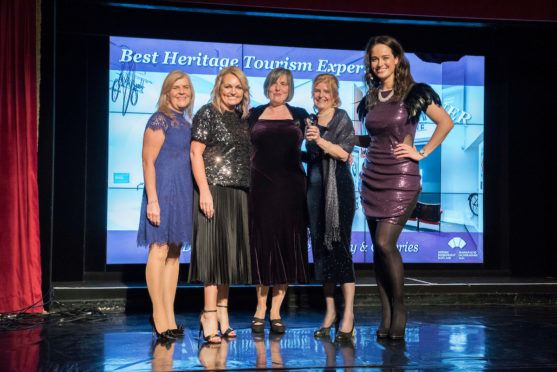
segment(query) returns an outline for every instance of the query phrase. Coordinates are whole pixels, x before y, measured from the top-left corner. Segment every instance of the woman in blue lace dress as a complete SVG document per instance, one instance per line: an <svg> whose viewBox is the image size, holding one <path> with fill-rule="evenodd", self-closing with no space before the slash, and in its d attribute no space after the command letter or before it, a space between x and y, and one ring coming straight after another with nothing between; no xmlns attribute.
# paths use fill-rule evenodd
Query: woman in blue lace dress
<svg viewBox="0 0 557 372"><path fill-rule="evenodd" d="M150 247L146 269L146 281L153 308L153 313L150 319L153 333L162 338L171 339L183 335L183 327L176 324L174 313L174 303L179 271L179 257L182 246L191 244L192 226L192 205L193 191L190 160L191 125L184 116L186 110L190 117L194 99L194 91L189 76L182 71L176 70L169 73L163 83L158 103L158 110L149 119L144 134L142 156L145 186L142 203L137 240L139 246Z"/></svg>

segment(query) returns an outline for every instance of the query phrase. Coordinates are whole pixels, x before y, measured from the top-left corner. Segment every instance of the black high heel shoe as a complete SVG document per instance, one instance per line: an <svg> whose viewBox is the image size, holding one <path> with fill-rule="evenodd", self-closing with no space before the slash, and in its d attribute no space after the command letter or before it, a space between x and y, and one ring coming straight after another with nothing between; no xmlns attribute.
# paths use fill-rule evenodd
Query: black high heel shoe
<svg viewBox="0 0 557 372"><path fill-rule="evenodd" d="M351 331L350 332L346 332L338 331L335 336L335 342L342 343L352 342L355 334L355 320L353 320L353 326Z"/></svg>
<svg viewBox="0 0 557 372"><path fill-rule="evenodd" d="M376 336L379 338L388 338L389 336L389 329L387 328L378 328L376 331Z"/></svg>
<svg viewBox="0 0 557 372"><path fill-rule="evenodd" d="M222 341L219 336L218 333L216 333L206 336L205 335L202 323L202 319L203 313L215 312L216 314L217 310L202 310L199 319L200 328L199 329L198 339L201 340L202 333L203 331L203 339L206 343L211 344L220 344ZM217 341L211 341L211 339L215 338L217 337L220 339Z"/></svg>
<svg viewBox="0 0 557 372"><path fill-rule="evenodd" d="M172 329L168 331L177 338L181 338L184 337L184 326L181 324L179 324L176 329Z"/></svg>
<svg viewBox="0 0 557 372"><path fill-rule="evenodd" d="M232 332L236 332L230 327L223 333L221 330L221 337L230 338L236 338L237 336L237 334L235 334L231 335ZM228 308L228 306L222 305L217 305L217 307L226 308ZM218 322L218 328L220 331L220 322Z"/></svg>
<svg viewBox="0 0 557 372"><path fill-rule="evenodd" d="M317 329L314 333L314 337L317 338L323 338L330 337L330 331L333 326L334 326L335 330L335 336L338 332L340 320L341 319L337 316L336 315L335 318L329 327L323 327L318 330Z"/></svg>
<svg viewBox="0 0 557 372"><path fill-rule="evenodd" d="M156 334L157 339L162 338L164 338L170 340L175 340L176 338L169 330L159 333L156 328L153 316L151 315L149 319L152 329L152 338L154 339Z"/></svg>
<svg viewBox="0 0 557 372"><path fill-rule="evenodd" d="M253 333L260 334L264 333L264 324L265 320L264 318L260 318L254 317L251 324L251 328ZM259 323L261 324L256 324Z"/></svg>
<svg viewBox="0 0 557 372"><path fill-rule="evenodd" d="M388 337L392 340L403 340L405 337L405 331L407 319L408 317L406 309L405 308L403 313L404 319L402 323L402 327L400 323L396 322L394 327L392 321L391 326L388 332Z"/></svg>
<svg viewBox="0 0 557 372"><path fill-rule="evenodd" d="M281 334L285 333L285 326L281 318L277 318L279 319L269 319L270 324L271 328L271 332L279 334Z"/></svg>

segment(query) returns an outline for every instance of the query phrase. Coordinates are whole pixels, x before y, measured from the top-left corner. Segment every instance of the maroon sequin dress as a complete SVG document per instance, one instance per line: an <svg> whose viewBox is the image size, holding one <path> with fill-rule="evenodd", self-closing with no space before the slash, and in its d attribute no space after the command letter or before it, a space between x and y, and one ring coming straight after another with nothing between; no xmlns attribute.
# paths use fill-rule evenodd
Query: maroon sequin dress
<svg viewBox="0 0 557 372"><path fill-rule="evenodd" d="M419 167L418 162L408 158L395 158L394 151L397 145L405 141L409 144L413 144L417 125L417 121L409 121L407 111L402 101L398 102L391 99L386 102L379 101L367 114L365 124L371 140L360 176L362 181L360 191L362 204L365 216L396 224L397 224L401 216L405 215L409 207L417 200L417 196L421 189Z"/></svg>

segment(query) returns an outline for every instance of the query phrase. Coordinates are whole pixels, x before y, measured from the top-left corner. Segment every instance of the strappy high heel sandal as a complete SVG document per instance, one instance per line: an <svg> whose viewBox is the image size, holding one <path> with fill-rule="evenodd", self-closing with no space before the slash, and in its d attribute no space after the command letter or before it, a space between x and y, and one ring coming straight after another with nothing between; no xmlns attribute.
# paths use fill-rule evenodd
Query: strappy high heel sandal
<svg viewBox="0 0 557 372"><path fill-rule="evenodd" d="M338 331L336 335L335 336L335 342L341 343L345 343L352 342L355 334L355 321L354 319L352 329L350 332L346 332Z"/></svg>
<svg viewBox="0 0 557 372"><path fill-rule="evenodd" d="M221 330L221 337L230 338L236 338L237 336L237 334L230 334L233 332L235 333L234 328L233 330L230 326L224 333ZM226 308L228 308L228 306L222 305L217 305L217 307ZM220 331L220 322L218 322L218 327Z"/></svg>
<svg viewBox="0 0 557 372"><path fill-rule="evenodd" d="M215 312L216 314L217 310L205 310L205 309L201 311L201 313L199 319L200 328L199 329L198 339L201 340L202 333L203 331L203 340L208 343L211 344L219 344L222 342L220 336L216 333L206 336L203 327L202 323L202 319L203 313ZM218 338L218 341L210 341L215 338Z"/></svg>
<svg viewBox="0 0 557 372"><path fill-rule="evenodd" d="M323 327L318 330L317 329L314 333L314 337L317 338L323 338L330 337L330 331L333 326L334 326L335 330L335 335L338 331L340 320L340 319L337 315L329 327Z"/></svg>

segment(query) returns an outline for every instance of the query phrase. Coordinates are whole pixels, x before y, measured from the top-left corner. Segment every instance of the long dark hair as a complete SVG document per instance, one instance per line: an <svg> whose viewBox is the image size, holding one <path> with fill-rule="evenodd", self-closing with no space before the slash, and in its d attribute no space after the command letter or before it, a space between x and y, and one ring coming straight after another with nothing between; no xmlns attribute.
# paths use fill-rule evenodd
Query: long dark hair
<svg viewBox="0 0 557 372"><path fill-rule="evenodd" d="M373 72L371 66L371 49L377 44L382 44L388 46L392 51L393 56L398 59L398 63L395 68L394 84L393 88L394 92L393 98L397 101L403 100L414 83L413 79L410 72L410 65L405 56L404 51L400 43L393 37L385 35L375 36L370 38L365 48L365 54L364 61L366 69L364 80L368 87L368 92L366 98L366 105L368 109L374 106L377 102L378 91L381 89L381 81Z"/></svg>

